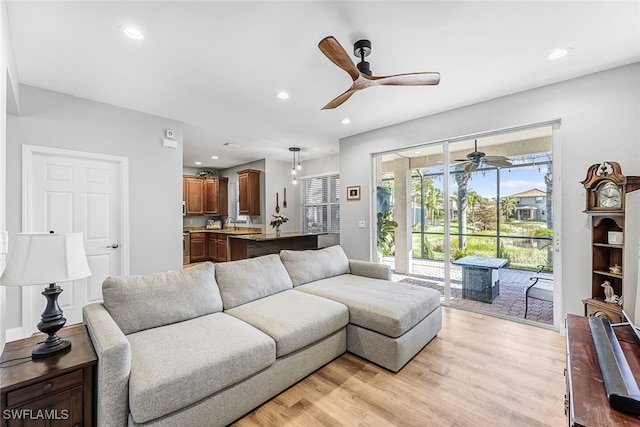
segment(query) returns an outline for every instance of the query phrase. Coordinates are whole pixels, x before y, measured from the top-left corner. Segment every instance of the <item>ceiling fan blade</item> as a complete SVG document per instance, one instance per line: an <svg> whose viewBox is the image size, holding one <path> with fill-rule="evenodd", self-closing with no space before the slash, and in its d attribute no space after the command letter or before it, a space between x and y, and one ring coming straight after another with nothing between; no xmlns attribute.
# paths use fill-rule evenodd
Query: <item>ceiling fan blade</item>
<svg viewBox="0 0 640 427"><path fill-rule="evenodd" d="M513 164L509 161L495 160L489 160L483 159L482 162L483 163L490 166L499 167L511 167L512 165Z"/></svg>
<svg viewBox="0 0 640 427"><path fill-rule="evenodd" d="M387 76L374 76L368 77L372 80L375 81L377 85L391 85L412 86L435 85L439 84L440 80L440 73L436 72L419 72L417 73L410 73Z"/></svg>
<svg viewBox="0 0 640 427"><path fill-rule="evenodd" d="M322 110L329 109L333 109L339 106L347 100L356 92L361 89L355 88L352 86L351 88L342 94L335 98L322 108Z"/></svg>
<svg viewBox="0 0 640 427"><path fill-rule="evenodd" d="M360 73L355 65L347 53L337 40L333 36L328 36L321 40L318 45L319 49L323 52L326 57L349 74L354 81L360 77Z"/></svg>
<svg viewBox="0 0 640 427"><path fill-rule="evenodd" d="M511 163L511 161L508 157L502 156L484 156L484 159L488 161L500 161L507 162Z"/></svg>

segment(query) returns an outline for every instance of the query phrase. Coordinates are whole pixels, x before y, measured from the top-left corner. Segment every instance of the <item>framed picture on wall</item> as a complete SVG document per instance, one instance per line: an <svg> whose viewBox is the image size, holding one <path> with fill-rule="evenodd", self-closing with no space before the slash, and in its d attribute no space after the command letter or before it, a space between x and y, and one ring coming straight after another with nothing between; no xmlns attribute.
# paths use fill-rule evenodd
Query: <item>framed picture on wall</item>
<svg viewBox="0 0 640 427"><path fill-rule="evenodd" d="M361 190L361 186L347 186L347 200L360 200L361 196L360 195Z"/></svg>

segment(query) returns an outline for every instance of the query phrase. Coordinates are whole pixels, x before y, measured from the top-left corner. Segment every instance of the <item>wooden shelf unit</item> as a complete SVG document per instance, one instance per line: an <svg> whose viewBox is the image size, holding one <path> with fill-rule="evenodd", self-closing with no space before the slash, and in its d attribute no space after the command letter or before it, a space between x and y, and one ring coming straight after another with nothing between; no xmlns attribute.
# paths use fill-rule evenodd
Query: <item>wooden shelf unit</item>
<svg viewBox="0 0 640 427"><path fill-rule="evenodd" d="M617 265L623 268L624 244L608 244L608 235L609 231L624 232L625 221L624 210L615 212L588 212L591 220L591 298L583 300L586 316L593 316L606 317L612 322L622 322L622 307L618 304L605 302L604 288L600 285L605 281L610 282L615 294L619 296L623 295L624 268L621 275L611 272L609 268Z"/></svg>
<svg viewBox="0 0 640 427"><path fill-rule="evenodd" d="M622 266L623 258L624 244L616 245L607 244L608 236L608 232L612 231L617 232L624 232L624 213L592 216L592 296L604 296L604 291L601 285L605 280L610 281L616 295L622 295L622 288L623 274L617 274L610 272L609 268L615 265Z"/></svg>

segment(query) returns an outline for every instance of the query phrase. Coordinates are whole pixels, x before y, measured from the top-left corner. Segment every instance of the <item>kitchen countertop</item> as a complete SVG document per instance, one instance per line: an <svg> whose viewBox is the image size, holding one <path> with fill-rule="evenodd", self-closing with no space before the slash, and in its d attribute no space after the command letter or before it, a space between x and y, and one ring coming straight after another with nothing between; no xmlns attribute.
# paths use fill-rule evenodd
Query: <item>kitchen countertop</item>
<svg viewBox="0 0 640 427"><path fill-rule="evenodd" d="M263 241L283 239L287 239L299 237L314 236L325 235L329 233L314 233L292 232L282 232L279 237L274 233L262 234L264 233L256 234L252 234L233 236L230 238L237 239L247 240L254 241Z"/></svg>
<svg viewBox="0 0 640 427"><path fill-rule="evenodd" d="M216 230L212 229L207 229L203 227L184 227L182 232L197 233L214 233L219 234L238 235L257 234L261 233L261 228L238 227L236 228L232 227Z"/></svg>

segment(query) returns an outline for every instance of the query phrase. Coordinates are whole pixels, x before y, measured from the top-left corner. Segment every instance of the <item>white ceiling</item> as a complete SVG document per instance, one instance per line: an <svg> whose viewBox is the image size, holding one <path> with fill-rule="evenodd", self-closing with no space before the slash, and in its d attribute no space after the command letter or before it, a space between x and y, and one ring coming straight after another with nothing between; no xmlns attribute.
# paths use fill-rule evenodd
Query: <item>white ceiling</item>
<svg viewBox="0 0 640 427"><path fill-rule="evenodd" d="M630 63L640 61L640 1L607 1L530 2L374 1L279 1L210 1L188 2L181 1L39 2L7 1L9 22L19 82L184 122L184 164L192 167L197 159L207 167L223 168L263 158L290 160L289 146L300 146L302 160L338 153L339 138ZM442 77L438 87L376 87L361 91L337 109L321 111L321 107L350 86L350 76L327 59L317 48L318 41L332 34L351 55L355 40L369 38L373 46L369 60L374 76L423 71L439 71ZM548 61L547 53L558 46L572 46L572 54L558 61ZM118 30L123 25L136 25L146 36L140 41L129 39ZM292 95L284 102L273 95L283 89ZM223 147L226 142L241 144L242 148ZM339 123L344 116L351 119L349 126Z"/></svg>

